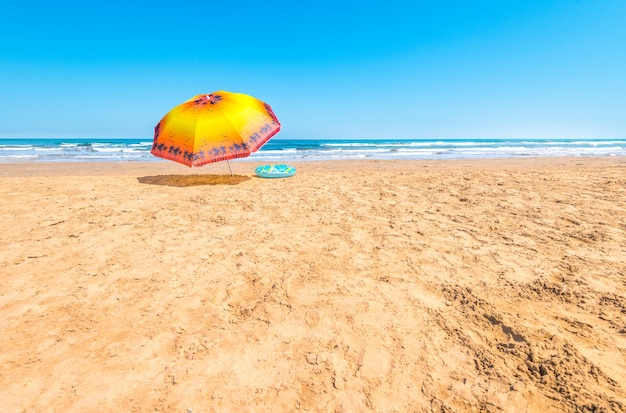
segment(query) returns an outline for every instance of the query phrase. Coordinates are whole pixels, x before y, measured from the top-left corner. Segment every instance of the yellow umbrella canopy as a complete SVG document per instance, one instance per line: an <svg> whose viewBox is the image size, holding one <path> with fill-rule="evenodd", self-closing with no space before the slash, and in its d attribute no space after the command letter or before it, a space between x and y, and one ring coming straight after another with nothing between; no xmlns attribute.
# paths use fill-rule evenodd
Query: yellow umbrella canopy
<svg viewBox="0 0 626 413"><path fill-rule="evenodd" d="M248 156L259 149L280 130L281 125L269 105L249 95L224 91L218 91L208 94L198 95L175 107L156 125L152 150L153 155L178 162L191 167L198 167L209 163Z"/></svg>

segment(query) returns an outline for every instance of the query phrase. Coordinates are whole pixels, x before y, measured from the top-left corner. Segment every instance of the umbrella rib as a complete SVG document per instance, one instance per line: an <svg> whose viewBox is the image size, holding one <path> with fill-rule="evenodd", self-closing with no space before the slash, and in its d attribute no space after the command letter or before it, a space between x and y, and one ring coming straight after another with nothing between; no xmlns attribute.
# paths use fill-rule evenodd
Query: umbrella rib
<svg viewBox="0 0 626 413"><path fill-rule="evenodd" d="M237 136L239 136L239 140L241 144L247 146L243 138L240 133L240 131L236 128L234 123L231 118L222 108L218 106L217 109L228 121L231 127L237 132ZM231 159L235 158L235 156L233 156Z"/></svg>

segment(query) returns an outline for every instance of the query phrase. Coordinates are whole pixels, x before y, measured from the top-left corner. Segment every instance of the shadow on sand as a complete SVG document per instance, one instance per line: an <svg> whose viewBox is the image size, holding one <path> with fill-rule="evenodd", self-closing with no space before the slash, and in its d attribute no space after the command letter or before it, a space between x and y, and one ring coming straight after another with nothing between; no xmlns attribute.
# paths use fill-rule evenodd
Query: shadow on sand
<svg viewBox="0 0 626 413"><path fill-rule="evenodd" d="M230 176L232 175L159 175L155 176L146 176L137 178L139 182L143 184L158 185L178 187L182 187L208 185L236 185L240 183L252 179L248 176L238 175Z"/></svg>

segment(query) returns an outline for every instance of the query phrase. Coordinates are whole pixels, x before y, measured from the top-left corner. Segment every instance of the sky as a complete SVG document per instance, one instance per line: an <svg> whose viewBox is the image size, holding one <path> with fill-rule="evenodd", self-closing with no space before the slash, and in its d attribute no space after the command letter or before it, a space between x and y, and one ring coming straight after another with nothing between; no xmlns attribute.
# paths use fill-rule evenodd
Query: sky
<svg viewBox="0 0 626 413"><path fill-rule="evenodd" d="M626 0L506 0L266 1L122 1L90 2L33 0L5 2L0 8L0 137L153 138L154 127L172 107L196 95L222 90L251 94L270 105L283 126L277 138L291 139L332 138L366 139L541 138L625 138L626 130Z"/></svg>

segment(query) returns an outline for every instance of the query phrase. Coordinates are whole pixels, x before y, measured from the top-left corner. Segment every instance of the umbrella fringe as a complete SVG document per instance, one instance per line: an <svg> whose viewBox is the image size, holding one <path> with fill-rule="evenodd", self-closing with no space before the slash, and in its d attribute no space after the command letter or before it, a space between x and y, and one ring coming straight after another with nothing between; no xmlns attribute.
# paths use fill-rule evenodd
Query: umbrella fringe
<svg viewBox="0 0 626 413"><path fill-rule="evenodd" d="M223 161L227 161L231 159L242 158L248 157L254 152L258 151L263 146L275 135L280 131L280 124L277 129L273 131L266 137L260 141L253 150L248 151L243 153L235 153L209 159L199 159L192 162L192 167L199 167L207 164L212 163Z"/></svg>
<svg viewBox="0 0 626 413"><path fill-rule="evenodd" d="M224 161L228 161L232 159L249 157L248 156L251 154L232 154L224 156L223 156L216 158L199 160L192 162L192 166L194 167L198 167L203 166L210 163L214 163Z"/></svg>
<svg viewBox="0 0 626 413"><path fill-rule="evenodd" d="M171 160L189 167L192 167L193 161L191 160L186 159L184 156L180 156L174 155L167 151L153 150L150 152L154 155L165 159Z"/></svg>

